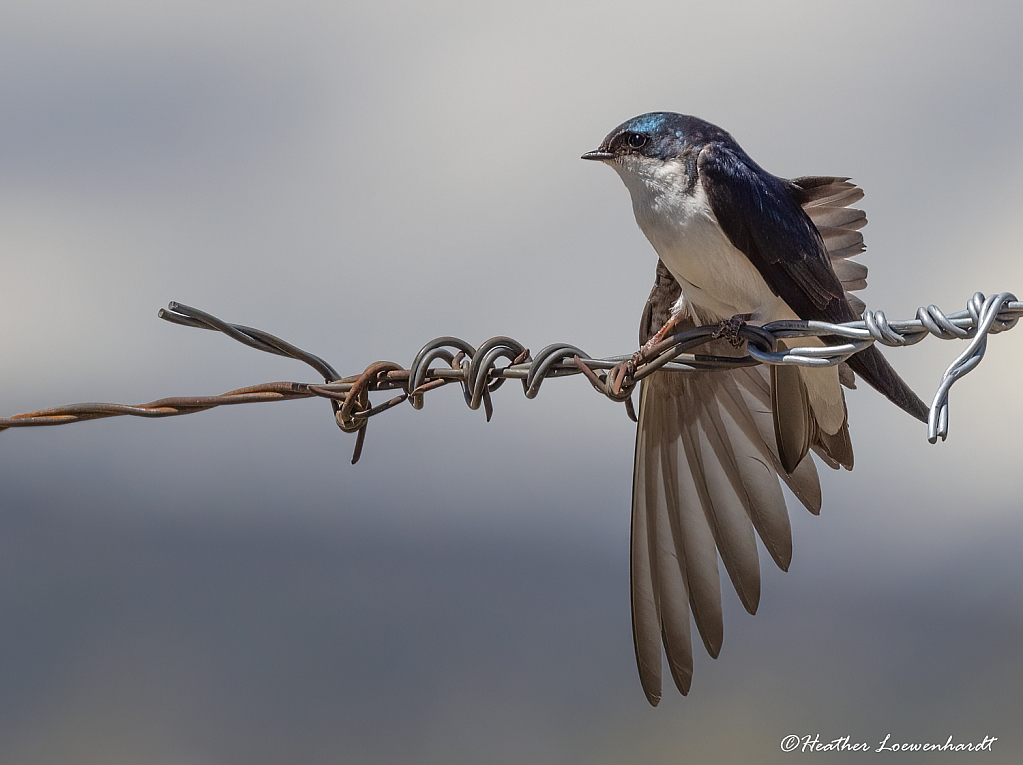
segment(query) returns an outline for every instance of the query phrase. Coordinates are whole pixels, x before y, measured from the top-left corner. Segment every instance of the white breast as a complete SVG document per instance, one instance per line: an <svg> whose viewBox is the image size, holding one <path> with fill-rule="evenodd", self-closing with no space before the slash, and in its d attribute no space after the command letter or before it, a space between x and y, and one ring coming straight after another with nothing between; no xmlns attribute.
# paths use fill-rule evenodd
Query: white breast
<svg viewBox="0 0 1023 765"><path fill-rule="evenodd" d="M731 244L714 215L702 185L697 181L691 193L686 193L687 179L684 163L676 160L665 162L637 159L614 165L629 189L637 222L666 266L682 286L684 299L704 321L710 322L748 313L759 323L795 316L785 303L771 291L760 274L746 256Z"/></svg>

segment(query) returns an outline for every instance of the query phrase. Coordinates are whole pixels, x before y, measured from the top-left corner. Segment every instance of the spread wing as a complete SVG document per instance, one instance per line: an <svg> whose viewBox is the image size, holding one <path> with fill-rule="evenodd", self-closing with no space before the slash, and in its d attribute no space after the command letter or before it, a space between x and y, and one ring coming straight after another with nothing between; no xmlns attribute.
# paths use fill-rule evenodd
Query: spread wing
<svg viewBox="0 0 1023 765"><path fill-rule="evenodd" d="M771 405L770 374L763 366L728 371L655 373L642 382L635 457L631 553L631 587L635 649L642 685L650 703L657 704L661 694L662 642L674 683L684 695L689 691L693 665L690 611L707 651L716 657L723 639L719 557L745 608L753 614L759 602L760 577L756 534L778 566L787 569L791 555L791 534L780 480L784 481L807 509L817 514L822 500L814 460L804 458L790 475L783 470L778 456ZM806 186L804 203L837 264L862 250L861 228L867 220L861 211L846 207L863 194L844 178L815 178L796 181ZM681 288L660 261L656 281L643 315L640 341L645 342L667 319ZM812 447L827 464L837 468L842 445L831 445L824 435ZM848 277L835 290L858 289L865 278L865 268L857 265L836 271ZM728 343L720 342L707 352L724 355L737 353Z"/></svg>
<svg viewBox="0 0 1023 765"><path fill-rule="evenodd" d="M718 554L745 608L754 614L760 598L760 576L755 531L778 566L787 570L791 554L790 527L778 476L782 477L811 513L820 508L820 488L813 460L803 459L791 475L783 472L776 450L768 377L760 366L727 372L656 373L642 383L635 461L631 553L631 584L635 646L642 685L651 704L660 699L661 639L673 678L683 695L689 691L693 664L690 630L690 608L708 653L717 656L723 636ZM731 347L724 343L713 352L727 353Z"/></svg>

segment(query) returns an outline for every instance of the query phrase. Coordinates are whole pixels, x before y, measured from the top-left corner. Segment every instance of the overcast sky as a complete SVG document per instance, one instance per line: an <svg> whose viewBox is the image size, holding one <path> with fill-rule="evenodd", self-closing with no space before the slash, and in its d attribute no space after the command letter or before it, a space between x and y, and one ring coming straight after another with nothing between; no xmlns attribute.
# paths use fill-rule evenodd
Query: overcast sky
<svg viewBox="0 0 1023 765"><path fill-rule="evenodd" d="M361 463L349 465L353 438L338 431L324 401L239 406L167 420L120 419L0 434L0 759L7 763L682 762L791 761L778 750L784 734L927 740L999 738L990 761L1017 762L1023 626L1019 386L1023 329L993 338L984 364L952 389L949 441L930 446L925 429L868 388L849 395L856 470L822 474L824 512L816 519L793 507L795 557L789 574L766 570L761 614L751 620L730 594L721 658L698 660L691 697L647 707L633 665L626 580L633 424L579 378L551 381L529 402L510 384L498 391L491 424L451 387L374 419ZM923 304L959 311L974 292L1023 291L1018 236L1023 150L1019 3L858 2L718 3L5 2L0 43L0 416L77 401L143 402L167 396L212 394L268 380L316 380L302 364L250 350L221 335L161 323L155 313L172 299L280 336L352 374L381 358L407 364L432 337L511 335L532 349L567 341L598 357L631 352L656 258L634 223L627 192L612 171L577 159L622 120L653 109L692 113L723 126L771 173L849 175L866 190L868 307L907 319ZM931 339L886 355L926 401L963 345Z"/></svg>

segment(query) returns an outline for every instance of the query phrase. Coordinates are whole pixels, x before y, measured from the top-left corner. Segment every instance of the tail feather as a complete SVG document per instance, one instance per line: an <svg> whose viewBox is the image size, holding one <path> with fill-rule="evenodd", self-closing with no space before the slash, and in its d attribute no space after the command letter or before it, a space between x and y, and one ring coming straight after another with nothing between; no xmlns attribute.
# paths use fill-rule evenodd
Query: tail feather
<svg viewBox="0 0 1023 765"><path fill-rule="evenodd" d="M848 363L854 372L875 389L899 407L922 422L927 422L929 408L911 389L885 359L876 347L872 346L848 358Z"/></svg>

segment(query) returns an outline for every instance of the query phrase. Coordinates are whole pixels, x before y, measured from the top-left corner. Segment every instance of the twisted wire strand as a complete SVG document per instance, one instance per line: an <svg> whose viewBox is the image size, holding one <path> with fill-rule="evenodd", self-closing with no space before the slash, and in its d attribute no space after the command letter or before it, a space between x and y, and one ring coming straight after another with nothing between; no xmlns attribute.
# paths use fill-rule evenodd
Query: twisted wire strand
<svg viewBox="0 0 1023 765"><path fill-rule="evenodd" d="M860 321L837 325L812 321L782 321L759 326L741 325L736 334L748 344L746 357L725 357L690 352L721 334L720 326L706 326L685 330L635 354L595 360L572 344L550 344L533 357L525 346L509 337L493 337L476 348L458 337L439 337L423 346L407 369L394 362L374 362L359 374L343 378L324 360L262 330L225 322L201 310L173 302L159 312L159 318L185 326L218 331L254 349L299 360L310 366L324 379L324 383L274 382L255 385L212 396L166 398L144 404L85 403L56 407L0 418L0 429L55 425L124 415L155 418L188 414L226 405L319 397L330 400L338 427L357 434L353 463L360 457L369 418L407 401L416 409L424 407L426 392L457 382L470 409L484 408L488 421L494 412L491 396L507 379L519 379L526 398L534 398L547 378L584 374L596 390L615 401L623 402L632 417L631 394L639 380L659 369L688 371L752 366L760 363L811 366L834 366L875 342L895 348L915 344L930 335L942 339L970 339L968 347L950 364L941 379L929 411L928 440L932 443L947 437L950 387L979 364L987 349L987 336L1013 328L1023 314L1023 304L1010 292L987 296L975 292L964 311L945 314L933 304L919 309L914 320L890 321L882 311L866 311ZM821 336L848 340L839 344L777 350L779 339ZM370 391L400 390L400 394L374 407L369 400Z"/></svg>

